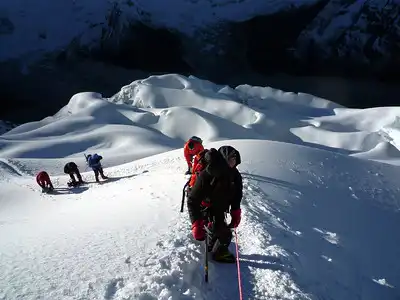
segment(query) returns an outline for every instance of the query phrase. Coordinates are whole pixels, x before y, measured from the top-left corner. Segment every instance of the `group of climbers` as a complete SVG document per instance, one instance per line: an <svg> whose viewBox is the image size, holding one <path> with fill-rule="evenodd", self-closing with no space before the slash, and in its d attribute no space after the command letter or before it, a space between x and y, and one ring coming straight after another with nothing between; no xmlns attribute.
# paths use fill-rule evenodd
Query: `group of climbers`
<svg viewBox="0 0 400 300"><path fill-rule="evenodd" d="M242 177L237 167L241 162L240 152L232 146L223 146L218 149L213 148L205 149L201 138L193 136L184 144L184 155L189 169L184 173L190 176L187 192L187 204L193 239L200 241L205 240L206 228L213 232L209 246L209 250L212 254L213 259L220 262L235 262L235 256L229 252L228 247L232 238L231 229L239 226L241 219L241 202L243 195L243 188ZM99 175L106 180L101 163L102 156L95 154L85 156L88 165L94 171L96 182L99 182ZM64 173L69 174L71 180L67 185L74 186L84 183L76 163L70 162L64 166ZM52 191L54 187L47 172L43 171L37 175L37 183L42 187L43 191ZM229 213L232 220L227 224L225 216ZM207 219L203 213L207 211Z"/></svg>
<svg viewBox="0 0 400 300"><path fill-rule="evenodd" d="M65 164L64 169L64 173L69 175L71 180L66 184L71 187L75 187L81 184L85 183L82 178L78 166L75 162L72 161ZM100 175L102 179L107 179L108 177L104 175L103 169L100 161L104 158L96 153L92 155L85 155L86 161L88 165L93 171L95 175L96 182L100 182L99 175ZM42 192L50 192L54 190L54 188L49 175L46 171L42 171L37 174L36 179L38 185L42 188Z"/></svg>

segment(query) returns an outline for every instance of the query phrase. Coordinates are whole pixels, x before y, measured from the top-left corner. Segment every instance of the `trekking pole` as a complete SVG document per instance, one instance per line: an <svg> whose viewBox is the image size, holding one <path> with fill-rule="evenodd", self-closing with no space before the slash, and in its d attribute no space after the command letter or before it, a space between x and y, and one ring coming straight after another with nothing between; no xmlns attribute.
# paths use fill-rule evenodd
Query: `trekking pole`
<svg viewBox="0 0 400 300"><path fill-rule="evenodd" d="M209 246L209 243L212 233L207 224L204 225L205 233L205 253L204 270L205 274L204 275L205 282L208 283L208 279L209 261L209 254L208 250ZM206 218L207 221L210 221L208 220L210 219Z"/></svg>
<svg viewBox="0 0 400 300"><path fill-rule="evenodd" d="M209 257L208 259L209 254L208 252L209 236L208 232L206 232L205 247L205 254L204 271L204 278L206 283L208 283L208 263Z"/></svg>
<svg viewBox="0 0 400 300"><path fill-rule="evenodd" d="M183 212L184 207L185 193L186 188L188 185L190 181L190 178L185 184L183 188L182 195L182 199L180 212Z"/></svg>
<svg viewBox="0 0 400 300"><path fill-rule="evenodd" d="M209 250L210 245L210 241L214 240L213 239L213 235L214 225L213 225L210 228L210 223L214 224L215 222L215 217L211 217L210 213L209 208L204 209L206 223L204 226L206 238L205 239L205 256L204 269L205 275L204 273L205 282L208 283L209 267L209 251L214 251L211 249ZM218 240L216 240L213 246L214 249L216 243L218 243Z"/></svg>

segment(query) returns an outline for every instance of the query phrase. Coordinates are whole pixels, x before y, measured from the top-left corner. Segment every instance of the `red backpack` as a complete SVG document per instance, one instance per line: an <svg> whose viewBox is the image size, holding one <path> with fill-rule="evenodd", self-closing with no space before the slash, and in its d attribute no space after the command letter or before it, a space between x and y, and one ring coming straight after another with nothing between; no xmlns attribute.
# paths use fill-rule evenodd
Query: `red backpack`
<svg viewBox="0 0 400 300"><path fill-rule="evenodd" d="M204 170L207 165L207 161L205 159L205 154L209 151L208 149L204 149L195 156L193 164L192 173L191 178L190 176L189 185L188 183L189 188L193 187L197 178L197 177L202 170Z"/></svg>

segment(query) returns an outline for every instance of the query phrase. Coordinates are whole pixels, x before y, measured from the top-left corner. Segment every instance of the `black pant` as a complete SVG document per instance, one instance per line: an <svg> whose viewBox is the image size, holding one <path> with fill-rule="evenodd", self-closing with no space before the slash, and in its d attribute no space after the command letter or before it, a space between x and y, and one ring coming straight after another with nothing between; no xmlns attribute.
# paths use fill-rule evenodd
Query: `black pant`
<svg viewBox="0 0 400 300"><path fill-rule="evenodd" d="M81 182L79 183L83 182L80 172L77 170L73 172L71 172L69 173L70 179L71 177L72 182L76 182L76 180L74 175L75 173L77 177L79 182Z"/></svg>
<svg viewBox="0 0 400 300"><path fill-rule="evenodd" d="M103 171L102 167L99 168L95 169L93 169L93 170L95 174L96 181L99 181L99 173L104 180L106 178Z"/></svg>
<svg viewBox="0 0 400 300"><path fill-rule="evenodd" d="M218 239L220 245L223 246L228 247L230 244L233 236L231 231L228 225L225 221L225 213L223 212L213 212L211 207L205 210L205 218L207 222L212 222L212 236L210 244L211 248L215 243Z"/></svg>

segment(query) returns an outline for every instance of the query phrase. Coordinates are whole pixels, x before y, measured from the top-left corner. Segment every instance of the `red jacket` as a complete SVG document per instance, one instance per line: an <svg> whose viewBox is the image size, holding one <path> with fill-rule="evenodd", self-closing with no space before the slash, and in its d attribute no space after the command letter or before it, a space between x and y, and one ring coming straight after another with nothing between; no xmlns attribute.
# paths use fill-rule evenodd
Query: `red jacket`
<svg viewBox="0 0 400 300"><path fill-rule="evenodd" d="M190 139L185 143L184 148L184 155L187 162L189 168L192 169L193 166L192 163L193 156L197 155L197 154L203 150L204 150L204 148L201 142L197 141L194 141ZM192 146L192 149L190 149L190 146Z"/></svg>
<svg viewBox="0 0 400 300"><path fill-rule="evenodd" d="M39 186L43 187L41 188L48 186L46 185L52 186L52 184L49 176L47 172L43 171L42 171L38 173L36 177L36 180Z"/></svg>

